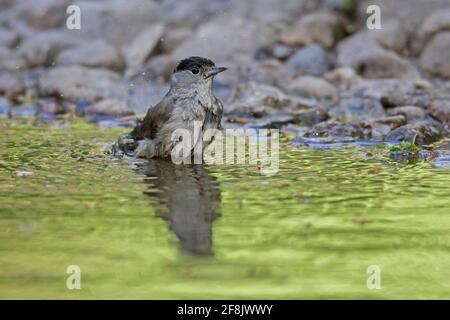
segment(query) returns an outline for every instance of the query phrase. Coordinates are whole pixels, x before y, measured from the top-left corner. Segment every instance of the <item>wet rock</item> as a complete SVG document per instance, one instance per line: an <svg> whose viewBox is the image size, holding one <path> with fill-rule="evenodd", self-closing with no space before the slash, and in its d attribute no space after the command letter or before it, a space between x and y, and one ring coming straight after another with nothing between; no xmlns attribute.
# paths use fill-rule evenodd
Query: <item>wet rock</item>
<svg viewBox="0 0 450 320"><path fill-rule="evenodd" d="M342 123L335 121L328 121L322 122L317 124L309 131L305 134L305 137L314 137L318 138L329 137L340 137L342 138L347 137L351 138L360 139L364 138L364 133L362 129L358 125L354 124L350 124Z"/></svg>
<svg viewBox="0 0 450 320"><path fill-rule="evenodd" d="M45 29L54 28L63 25L67 17L66 12L66 8L71 4L71 0L43 0L38 2L31 0L20 1L19 15L23 17L26 20L27 24L36 29Z"/></svg>
<svg viewBox="0 0 450 320"><path fill-rule="evenodd" d="M58 54L64 50L75 47L79 44L82 43L80 38L75 35L68 35L67 33L57 30L37 33L30 37L25 39L18 50L20 54L26 61L28 67L45 66L53 65Z"/></svg>
<svg viewBox="0 0 450 320"><path fill-rule="evenodd" d="M109 99L105 99L91 105L86 109L86 114L91 115L105 115L115 117L134 115L134 111L125 103L121 101Z"/></svg>
<svg viewBox="0 0 450 320"><path fill-rule="evenodd" d="M6 47L11 48L15 46L18 43L19 39L19 35L13 30L0 27L0 47Z"/></svg>
<svg viewBox="0 0 450 320"><path fill-rule="evenodd" d="M369 124L371 129L371 137L374 139L380 140L384 138L387 134L393 130L406 124L405 116L401 115L395 115L393 116L387 117L370 121L369 120Z"/></svg>
<svg viewBox="0 0 450 320"><path fill-rule="evenodd" d="M277 125L278 127L290 123L309 126L328 118L326 113L315 100L302 98L288 95L277 88L270 86L250 82L244 84L238 85L234 90L225 110L225 117L228 122L251 126L262 126Z"/></svg>
<svg viewBox="0 0 450 320"><path fill-rule="evenodd" d="M358 97L352 96L347 97L343 97L338 105L332 107L327 110L330 116L339 121L346 122L360 121L364 120L368 120L376 118L382 118L385 116L385 112L379 100L371 98Z"/></svg>
<svg viewBox="0 0 450 320"><path fill-rule="evenodd" d="M192 29L190 28L184 27L186 28L169 29L161 40L161 48L162 52L166 53L170 53L171 52L181 44L192 37L194 33Z"/></svg>
<svg viewBox="0 0 450 320"><path fill-rule="evenodd" d="M309 76L301 76L294 81L289 87L289 90L301 96L304 96L308 98L312 98L320 100L330 100L336 102L339 100L339 92L332 84L325 80L320 78Z"/></svg>
<svg viewBox="0 0 450 320"><path fill-rule="evenodd" d="M129 45L123 47L122 51L128 68L135 68L141 66L148 59L155 49L164 33L164 25L160 24L156 24L151 26L150 26L143 30L133 39Z"/></svg>
<svg viewBox="0 0 450 320"><path fill-rule="evenodd" d="M436 34L442 31L450 31L450 8L446 10L441 10L434 12L426 17L421 26L419 32L420 37L423 44L425 44Z"/></svg>
<svg viewBox="0 0 450 320"><path fill-rule="evenodd" d="M349 67L340 67L342 68L337 68L332 70L324 75L325 79L334 83L345 89L347 89L358 84L362 81L362 78L356 74L355 70Z"/></svg>
<svg viewBox="0 0 450 320"><path fill-rule="evenodd" d="M365 33L360 33L348 38L340 43L338 47L338 65L351 67L364 77L373 79L386 78L405 78L409 79L418 77L418 71L407 61L394 52L384 49L374 40L367 40Z"/></svg>
<svg viewBox="0 0 450 320"><path fill-rule="evenodd" d="M41 75L39 79L40 91L42 95L57 95L64 98L76 100L83 100L92 101L111 96L120 91L122 89L117 85L121 78L117 74L111 71L100 69L89 69L85 67L77 66L60 66L49 70Z"/></svg>
<svg viewBox="0 0 450 320"><path fill-rule="evenodd" d="M40 113L50 114L53 115L60 114L64 113L64 109L63 106L54 99L41 99L37 102L37 106Z"/></svg>
<svg viewBox="0 0 450 320"><path fill-rule="evenodd" d="M313 43L304 47L300 49L292 56L288 59L286 63L291 66L294 66L297 70L314 75L320 75L330 70L331 62L327 52L325 51L323 47L318 44Z"/></svg>
<svg viewBox="0 0 450 320"><path fill-rule="evenodd" d="M390 109L387 110L387 114L391 116L394 116L401 115L405 118L407 123L411 123L424 120L426 119L426 113L423 109L416 106L399 106L401 107L397 107Z"/></svg>
<svg viewBox="0 0 450 320"><path fill-rule="evenodd" d="M443 137L443 129L436 126L433 126L425 122L415 122L417 123L409 124L405 125L394 130L387 135L385 139L386 141L395 142L399 142L406 141L410 143L415 144L419 146L424 145L428 145L432 143L437 141Z"/></svg>
<svg viewBox="0 0 450 320"><path fill-rule="evenodd" d="M123 61L117 49L113 46L102 40L95 41L83 44L73 49L67 50L61 53L56 60L57 65L80 65L88 67L112 69L115 70L121 70L123 67Z"/></svg>
<svg viewBox="0 0 450 320"><path fill-rule="evenodd" d="M344 31L340 19L334 14L330 12L316 12L308 14L303 17L293 26L288 30L281 34L280 38L280 42L291 46L300 46L315 42L319 43L328 48L332 47L337 40L343 35Z"/></svg>
<svg viewBox="0 0 450 320"><path fill-rule="evenodd" d="M7 70L14 71L19 70L24 68L25 64L25 62L16 52L9 49L8 48L0 47L0 70Z"/></svg>
<svg viewBox="0 0 450 320"><path fill-rule="evenodd" d="M447 125L450 125L450 101L448 100L434 100L433 99L427 108L427 112L435 119Z"/></svg>
<svg viewBox="0 0 450 320"><path fill-rule="evenodd" d="M420 63L423 69L435 75L446 78L450 78L450 32L443 32L438 34L431 40L429 42L424 49L420 57Z"/></svg>

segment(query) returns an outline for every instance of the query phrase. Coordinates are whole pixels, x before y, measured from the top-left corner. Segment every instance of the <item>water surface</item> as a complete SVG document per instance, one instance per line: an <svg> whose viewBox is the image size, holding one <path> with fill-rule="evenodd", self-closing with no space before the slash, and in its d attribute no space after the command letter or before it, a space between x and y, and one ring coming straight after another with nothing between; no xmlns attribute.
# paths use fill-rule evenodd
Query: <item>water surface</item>
<svg viewBox="0 0 450 320"><path fill-rule="evenodd" d="M376 147L369 149L353 148L342 150L297 148L284 142L282 146L279 173L272 176L260 176L258 168L247 166L178 166L157 160L135 164L126 159L116 159L104 153L104 143L113 141L124 129L103 129L81 122L59 125L38 125L22 121L7 125L2 120L0 155L0 298L248 298L448 298L450 291L450 188L448 167L436 168L427 162L399 163L377 155ZM68 290L66 268L70 265L80 265L82 275L81 290ZM382 271L381 290L368 290L366 269L371 265L378 265ZM15 177L16 170L33 172L32 177Z"/></svg>

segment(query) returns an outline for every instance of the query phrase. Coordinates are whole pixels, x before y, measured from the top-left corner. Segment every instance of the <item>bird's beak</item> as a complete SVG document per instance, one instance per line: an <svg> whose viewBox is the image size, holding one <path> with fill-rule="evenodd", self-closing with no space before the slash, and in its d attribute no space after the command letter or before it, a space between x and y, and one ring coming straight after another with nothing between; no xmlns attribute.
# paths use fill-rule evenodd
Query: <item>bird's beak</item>
<svg viewBox="0 0 450 320"><path fill-rule="evenodd" d="M216 75L219 73L223 72L224 71L228 69L224 67L212 67L208 72L206 76L206 80L207 79Z"/></svg>

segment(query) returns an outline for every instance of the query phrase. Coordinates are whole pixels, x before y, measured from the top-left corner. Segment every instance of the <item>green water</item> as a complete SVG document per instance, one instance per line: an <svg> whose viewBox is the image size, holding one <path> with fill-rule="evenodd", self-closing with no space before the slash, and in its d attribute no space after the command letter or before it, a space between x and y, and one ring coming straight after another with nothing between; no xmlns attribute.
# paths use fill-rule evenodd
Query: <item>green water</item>
<svg viewBox="0 0 450 320"><path fill-rule="evenodd" d="M169 163L155 161L137 166L126 159L115 159L103 152L105 142L112 142L124 129L102 129L79 122L59 127L27 124L22 122L10 125L0 122L0 298L209 298L371 298L382 299L405 298L450 298L450 199L449 168L435 169L427 162L397 163L367 153L363 150L321 150L299 149L282 143L279 173L270 177L258 175L258 168L233 166L203 167L175 167ZM81 290L66 289L67 268L70 264L81 267ZM381 289L369 290L366 284L370 264L381 268ZM17 177L12 173L18 170L34 172L31 177Z"/></svg>

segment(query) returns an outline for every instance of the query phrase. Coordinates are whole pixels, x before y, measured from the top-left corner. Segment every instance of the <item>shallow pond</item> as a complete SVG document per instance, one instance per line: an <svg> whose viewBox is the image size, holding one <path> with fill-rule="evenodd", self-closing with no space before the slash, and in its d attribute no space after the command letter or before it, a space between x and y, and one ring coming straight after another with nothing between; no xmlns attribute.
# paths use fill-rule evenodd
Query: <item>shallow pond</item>
<svg viewBox="0 0 450 320"><path fill-rule="evenodd" d="M428 162L400 163L374 156L375 151L353 148L344 150L296 148L282 142L279 173L272 176L260 176L257 168L240 166L175 166L170 163L158 161L137 165L126 159L116 159L104 154L104 143L113 141L125 128L102 129L80 122L58 126L27 124L26 120L8 126L1 120L0 176L0 298L354 298L448 298L450 293L450 196L449 167L433 168ZM81 290L66 289L67 269L72 264L81 268ZM381 269L381 289L368 290L368 269L373 264ZM33 176L23 177L14 175L18 171L30 171Z"/></svg>

